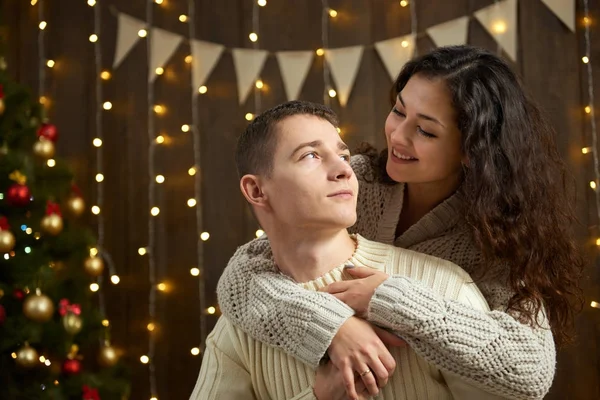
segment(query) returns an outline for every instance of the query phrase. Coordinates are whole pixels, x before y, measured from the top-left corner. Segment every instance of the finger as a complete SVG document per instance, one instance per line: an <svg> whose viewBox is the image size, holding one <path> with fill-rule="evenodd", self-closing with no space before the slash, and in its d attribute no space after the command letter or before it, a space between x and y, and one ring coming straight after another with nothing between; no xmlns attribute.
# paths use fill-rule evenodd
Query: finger
<svg viewBox="0 0 600 400"><path fill-rule="evenodd" d="M359 372L359 377L360 377L370 395L374 396L378 394L379 390L378 389L377 382L374 374L365 363ZM368 373L363 373L368 370Z"/></svg>
<svg viewBox="0 0 600 400"><path fill-rule="evenodd" d="M350 399L354 399L358 398L358 397L355 385L355 379L354 372L351 367L345 367L342 372L342 375L347 395Z"/></svg>
<svg viewBox="0 0 600 400"><path fill-rule="evenodd" d="M331 294L340 293L345 291L349 288L348 282L334 282L323 288L321 290Z"/></svg>
<svg viewBox="0 0 600 400"><path fill-rule="evenodd" d="M365 278L374 275L377 271L371 268L361 267L354 267L352 268L346 268L343 270L356 278Z"/></svg>
<svg viewBox="0 0 600 400"><path fill-rule="evenodd" d="M405 341L397 336L379 327L374 326L375 331L378 336L382 342L389 346L398 347L403 347L407 345Z"/></svg>
<svg viewBox="0 0 600 400"><path fill-rule="evenodd" d="M357 379L356 384L356 389L359 397L357 398L360 400L364 399L368 399L370 397L361 379Z"/></svg>
<svg viewBox="0 0 600 400"><path fill-rule="evenodd" d="M382 357L382 355L377 359L369 362L369 366L372 372L371 374L376 378L376 382L379 388L383 387L387 384L390 373L386 367L381 360L381 358L385 358L385 351ZM393 357L388 353L389 357L393 360Z"/></svg>

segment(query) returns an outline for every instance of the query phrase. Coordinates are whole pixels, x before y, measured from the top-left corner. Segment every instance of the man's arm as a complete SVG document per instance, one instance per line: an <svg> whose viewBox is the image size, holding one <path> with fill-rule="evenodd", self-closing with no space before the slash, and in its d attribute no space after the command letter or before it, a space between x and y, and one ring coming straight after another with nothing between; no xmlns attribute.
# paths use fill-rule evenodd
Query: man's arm
<svg viewBox="0 0 600 400"><path fill-rule="evenodd" d="M238 400L255 399L250 375L236 351L231 340L226 321L222 316L217 323L214 329L207 339L203 360L199 376L190 400L219 400L223 399Z"/></svg>

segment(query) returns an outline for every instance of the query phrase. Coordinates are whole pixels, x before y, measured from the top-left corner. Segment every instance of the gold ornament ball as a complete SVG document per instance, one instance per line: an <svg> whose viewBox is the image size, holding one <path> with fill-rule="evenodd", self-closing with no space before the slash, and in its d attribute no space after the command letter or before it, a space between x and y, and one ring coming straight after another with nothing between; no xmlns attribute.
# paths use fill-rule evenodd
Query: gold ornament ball
<svg viewBox="0 0 600 400"><path fill-rule="evenodd" d="M16 361L17 365L24 368L31 368L39 364L38 354L36 350L28 345L30 344L26 344L16 352L17 356Z"/></svg>
<svg viewBox="0 0 600 400"><path fill-rule="evenodd" d="M85 208L85 203L83 199L81 197L77 196L73 196L68 199L67 204L67 208L71 214L75 216L79 216L84 212Z"/></svg>
<svg viewBox="0 0 600 400"><path fill-rule="evenodd" d="M35 293L28 296L25 300L23 304L23 312L26 317L34 321L42 323L47 321L51 319L54 312L54 305L49 297L42 294Z"/></svg>
<svg viewBox="0 0 600 400"><path fill-rule="evenodd" d="M119 358L116 350L110 345L106 345L101 347L99 352L98 361L101 366L108 367L114 366L117 363Z"/></svg>
<svg viewBox="0 0 600 400"><path fill-rule="evenodd" d="M0 99L0 115L2 115L4 113L5 109L5 104L3 99L1 97Z"/></svg>
<svg viewBox="0 0 600 400"><path fill-rule="evenodd" d="M62 231L63 227L63 222L62 217L54 213L49 215L44 216L41 222L41 228L47 233L51 235L58 235Z"/></svg>
<svg viewBox="0 0 600 400"><path fill-rule="evenodd" d="M66 332L72 335L74 335L80 332L82 328L83 323L81 317L71 312L70 312L65 315L62 319L63 326Z"/></svg>
<svg viewBox="0 0 600 400"><path fill-rule="evenodd" d="M53 143L49 140L41 138L34 143L33 150L34 154L44 159L48 159L53 157L55 152L55 147Z"/></svg>
<svg viewBox="0 0 600 400"><path fill-rule="evenodd" d="M96 277L101 275L104 269L104 263L102 259L102 258L93 256L95 257L88 257L84 262L84 267L86 272L90 275Z"/></svg>
<svg viewBox="0 0 600 400"><path fill-rule="evenodd" d="M11 231L6 230L2 230L4 231L0 231L0 253L5 253L9 252L14 248L15 244L15 238Z"/></svg>

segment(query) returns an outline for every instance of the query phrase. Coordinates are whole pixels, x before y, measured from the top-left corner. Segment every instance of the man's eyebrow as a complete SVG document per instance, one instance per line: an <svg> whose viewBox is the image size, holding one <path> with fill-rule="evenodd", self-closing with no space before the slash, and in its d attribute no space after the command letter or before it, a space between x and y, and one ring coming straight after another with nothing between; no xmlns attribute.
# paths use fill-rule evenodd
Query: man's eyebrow
<svg viewBox="0 0 600 400"><path fill-rule="evenodd" d="M320 140L316 140L314 141L302 143L295 148L292 153L292 156L300 150L305 147L318 147L322 146L323 142Z"/></svg>

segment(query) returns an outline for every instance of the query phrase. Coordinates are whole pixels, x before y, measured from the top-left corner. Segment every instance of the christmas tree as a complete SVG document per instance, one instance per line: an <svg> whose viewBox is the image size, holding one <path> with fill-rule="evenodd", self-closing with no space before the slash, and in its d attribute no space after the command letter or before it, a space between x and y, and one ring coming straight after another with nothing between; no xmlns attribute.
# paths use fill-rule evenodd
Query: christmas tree
<svg viewBox="0 0 600 400"><path fill-rule="evenodd" d="M94 283L104 273L103 251L95 247L94 236L78 219L85 210L84 201L74 182L72 172L67 164L54 156L58 133L57 128L45 119L44 110L26 87L11 80L6 69L6 64L0 56L0 400L36 399L125 399L129 394L127 371L120 361L118 352L110 343L108 322L98 306Z"/></svg>

